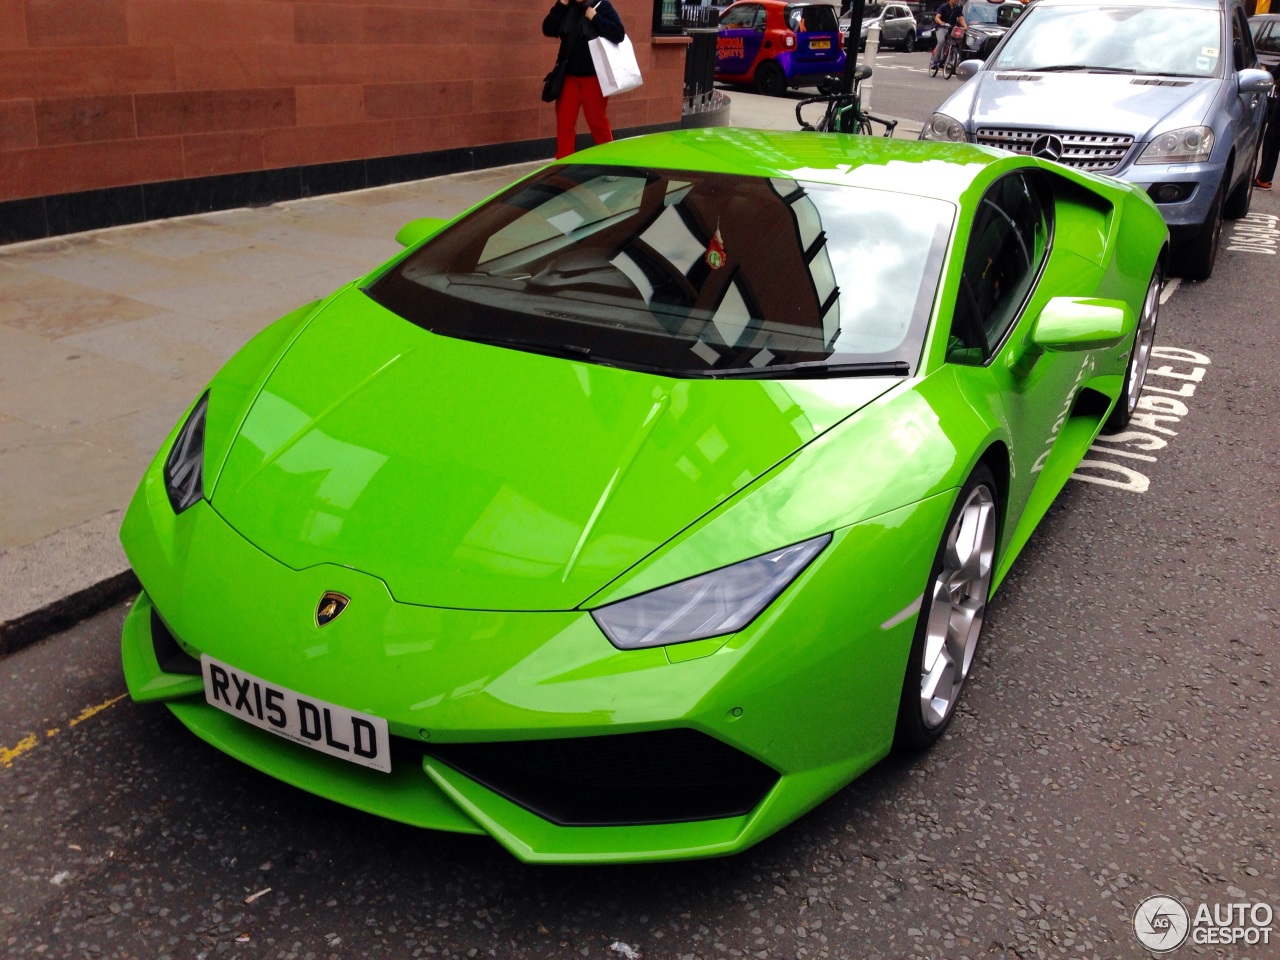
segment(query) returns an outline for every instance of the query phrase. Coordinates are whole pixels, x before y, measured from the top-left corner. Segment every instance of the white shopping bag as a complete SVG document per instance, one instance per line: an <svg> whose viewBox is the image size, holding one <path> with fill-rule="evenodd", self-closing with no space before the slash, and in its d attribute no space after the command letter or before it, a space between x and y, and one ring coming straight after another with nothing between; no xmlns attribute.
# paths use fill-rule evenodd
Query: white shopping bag
<svg viewBox="0 0 1280 960"><path fill-rule="evenodd" d="M602 38L596 38L589 40L588 44L602 91L605 97L631 90L640 86L643 81L630 37L625 37L619 45Z"/></svg>

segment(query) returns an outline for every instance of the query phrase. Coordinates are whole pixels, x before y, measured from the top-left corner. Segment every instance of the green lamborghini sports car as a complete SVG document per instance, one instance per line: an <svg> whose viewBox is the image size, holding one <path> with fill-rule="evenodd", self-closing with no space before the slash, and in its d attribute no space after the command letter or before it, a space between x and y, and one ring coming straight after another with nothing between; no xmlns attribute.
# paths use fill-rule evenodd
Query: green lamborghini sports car
<svg viewBox="0 0 1280 960"><path fill-rule="evenodd" d="M490 835L522 860L566 863L696 858L742 851L809 810L892 750L926 748L948 727L972 664L988 600L1098 432L1134 414L1154 339L1168 230L1140 189L1035 159L970 145L720 129L675 132L602 145L540 170L453 221L413 221L399 234L407 249L387 265L268 326L219 372L165 441L129 507L120 536L144 588L123 629L123 665L133 699L162 702L201 739L271 776L352 807L421 827Z"/></svg>

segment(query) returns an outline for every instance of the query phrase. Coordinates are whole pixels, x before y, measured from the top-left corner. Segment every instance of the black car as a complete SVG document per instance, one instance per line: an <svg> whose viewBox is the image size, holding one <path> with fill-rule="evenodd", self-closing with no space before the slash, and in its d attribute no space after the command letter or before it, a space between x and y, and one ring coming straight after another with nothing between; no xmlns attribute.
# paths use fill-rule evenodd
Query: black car
<svg viewBox="0 0 1280 960"><path fill-rule="evenodd" d="M970 0L964 5L963 14L968 27L961 52L961 60L972 59L986 60L995 47L1026 8L1026 4L1019 2L1005 2L986 0Z"/></svg>
<svg viewBox="0 0 1280 960"><path fill-rule="evenodd" d="M1280 78L1280 14L1267 13L1250 17L1248 22L1260 64Z"/></svg>

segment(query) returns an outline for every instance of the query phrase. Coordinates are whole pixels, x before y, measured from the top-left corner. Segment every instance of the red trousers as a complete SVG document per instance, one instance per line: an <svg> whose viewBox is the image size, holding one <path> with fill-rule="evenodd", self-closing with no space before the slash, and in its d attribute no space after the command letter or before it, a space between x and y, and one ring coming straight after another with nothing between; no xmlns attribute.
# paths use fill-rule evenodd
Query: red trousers
<svg viewBox="0 0 1280 960"><path fill-rule="evenodd" d="M585 77L566 75L560 96L556 102L557 136L556 160L575 152L575 129L580 106L585 117L594 142L598 144L613 141L613 135L607 116L607 100L602 94L599 82L595 76Z"/></svg>

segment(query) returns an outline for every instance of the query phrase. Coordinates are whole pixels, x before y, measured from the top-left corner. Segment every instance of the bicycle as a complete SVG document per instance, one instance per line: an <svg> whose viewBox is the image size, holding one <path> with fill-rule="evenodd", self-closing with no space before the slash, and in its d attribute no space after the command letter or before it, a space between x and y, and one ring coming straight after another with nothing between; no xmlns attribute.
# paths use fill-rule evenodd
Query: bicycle
<svg viewBox="0 0 1280 960"><path fill-rule="evenodd" d="M868 136L873 135L872 121L885 127L884 137L891 137L899 121L875 116L862 110L859 83L872 75L871 67L859 66L853 74L853 89L850 93L827 92L799 101L796 106L796 118L801 130L808 131L858 134ZM802 115L802 108L817 103L827 104L822 119L815 124L808 123Z"/></svg>
<svg viewBox="0 0 1280 960"><path fill-rule="evenodd" d="M930 76L936 76L940 68L944 71L944 77L948 79L954 76L960 60L960 47L965 35L964 27L953 26L949 31L944 39L944 48L936 59L931 60L930 69Z"/></svg>

